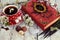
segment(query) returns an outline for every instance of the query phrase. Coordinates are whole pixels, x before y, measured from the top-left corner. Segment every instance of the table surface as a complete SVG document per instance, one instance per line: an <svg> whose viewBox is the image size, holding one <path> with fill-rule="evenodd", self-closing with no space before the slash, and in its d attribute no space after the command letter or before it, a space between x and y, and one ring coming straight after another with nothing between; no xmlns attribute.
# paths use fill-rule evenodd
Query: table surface
<svg viewBox="0 0 60 40"><path fill-rule="evenodd" d="M43 36L43 35L38 36L38 39L37 38L37 34L31 35L33 34L28 33L30 32L28 31L25 33L26 37L27 38L20 36L19 35L15 30L10 28L10 30L6 31L3 29L0 30L0 40L34 40L30 38L33 38L34 36L35 40L59 40L60 40L60 30L59 30L51 36L44 39ZM56 9L58 8L59 13L60 11L60 7L59 3L60 5L60 0L56 0L58 1L54 0L49 1L51 2L51 4L57 3L58 5ZM5 3L5 1L8 2L9 0L8 1L4 0L2 0L2 3ZM38 32L38 34L42 32L42 30L38 28L36 28L40 30L40 32ZM26 25L24 26L28 26L23 23L22 26ZM14 2L16 0L11 1L11 0L9 1ZM21 2L27 1L25 0Z"/></svg>
<svg viewBox="0 0 60 40"><path fill-rule="evenodd" d="M28 30L25 34L25 36L21 36L15 29L14 27L14 29L10 28L11 29L7 31L3 29L0 30L0 40L55 40L60 40L60 30L59 30L51 36L50 37L46 37L45 39L43 37L44 34L39 36L38 37L37 39L37 34L31 34ZM39 34L43 31L39 28L37 29L41 30L37 33ZM21 26L25 26L29 27L23 23L24 24L19 25ZM33 30L30 32L35 32ZM35 27L35 26L34 25L34 27ZM32 29L33 29L33 28L32 27ZM36 30L36 29L35 28L35 30Z"/></svg>

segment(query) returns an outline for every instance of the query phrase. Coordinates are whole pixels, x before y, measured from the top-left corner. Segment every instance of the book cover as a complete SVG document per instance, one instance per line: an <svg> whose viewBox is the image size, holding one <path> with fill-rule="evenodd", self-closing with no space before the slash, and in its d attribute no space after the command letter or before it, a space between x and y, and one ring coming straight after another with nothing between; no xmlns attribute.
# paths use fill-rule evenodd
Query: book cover
<svg viewBox="0 0 60 40"><path fill-rule="evenodd" d="M40 28L42 28L42 30L45 30L46 29L56 22L59 18L58 14L57 16L58 13L55 9L50 6L48 3L48 6L46 1L37 2L36 0L32 0L34 1L30 1L24 6L23 4L22 10L29 15Z"/></svg>

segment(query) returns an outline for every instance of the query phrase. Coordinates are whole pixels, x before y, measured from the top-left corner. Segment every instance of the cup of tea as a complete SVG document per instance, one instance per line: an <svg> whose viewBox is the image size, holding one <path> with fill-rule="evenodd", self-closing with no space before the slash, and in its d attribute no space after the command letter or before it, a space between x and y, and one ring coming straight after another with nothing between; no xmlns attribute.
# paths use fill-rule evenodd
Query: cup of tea
<svg viewBox="0 0 60 40"><path fill-rule="evenodd" d="M3 13L7 16L9 20L8 20L10 25L14 25L21 22L22 20L22 15L23 15L21 10L19 9L21 8L17 9L19 8L15 5L7 5L9 6L5 6L3 9Z"/></svg>
<svg viewBox="0 0 60 40"><path fill-rule="evenodd" d="M9 5L3 8L3 13L7 15L12 15L17 13L18 9L18 7L14 5Z"/></svg>

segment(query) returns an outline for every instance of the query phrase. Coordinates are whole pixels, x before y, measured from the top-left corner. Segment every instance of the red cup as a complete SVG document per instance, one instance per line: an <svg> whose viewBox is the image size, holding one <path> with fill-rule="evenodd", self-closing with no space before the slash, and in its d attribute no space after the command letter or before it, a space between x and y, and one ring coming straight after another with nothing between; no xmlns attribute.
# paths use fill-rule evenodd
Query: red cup
<svg viewBox="0 0 60 40"><path fill-rule="evenodd" d="M5 7L4 6L3 13L8 17L9 21L8 19L10 25L14 25L22 22L23 21L22 17L23 15L21 10L20 9L19 10L17 6L13 5L9 5Z"/></svg>

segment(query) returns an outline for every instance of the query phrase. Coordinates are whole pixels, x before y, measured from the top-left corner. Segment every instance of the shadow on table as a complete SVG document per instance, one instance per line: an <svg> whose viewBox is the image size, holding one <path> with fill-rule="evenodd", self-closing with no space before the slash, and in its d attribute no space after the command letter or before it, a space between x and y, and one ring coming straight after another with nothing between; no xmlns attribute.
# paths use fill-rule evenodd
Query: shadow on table
<svg viewBox="0 0 60 40"><path fill-rule="evenodd" d="M45 34L43 36L44 38L49 37L59 30L60 28L60 19L50 27L41 33L40 32L39 36L43 34Z"/></svg>

